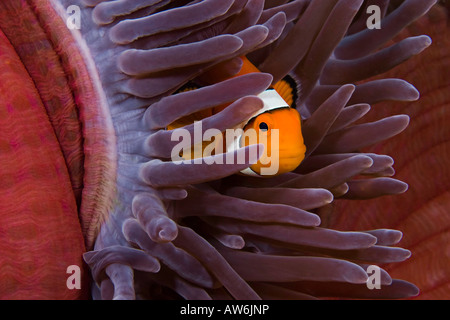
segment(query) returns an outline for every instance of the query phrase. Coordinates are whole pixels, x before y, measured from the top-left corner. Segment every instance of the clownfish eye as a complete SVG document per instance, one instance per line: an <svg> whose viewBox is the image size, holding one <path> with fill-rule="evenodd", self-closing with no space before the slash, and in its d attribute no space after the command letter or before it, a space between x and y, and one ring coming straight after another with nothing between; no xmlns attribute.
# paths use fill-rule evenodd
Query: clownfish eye
<svg viewBox="0 0 450 320"><path fill-rule="evenodd" d="M267 131L268 131L269 128L267 124L268 123L262 122L259 124L259 129L264 132Z"/></svg>

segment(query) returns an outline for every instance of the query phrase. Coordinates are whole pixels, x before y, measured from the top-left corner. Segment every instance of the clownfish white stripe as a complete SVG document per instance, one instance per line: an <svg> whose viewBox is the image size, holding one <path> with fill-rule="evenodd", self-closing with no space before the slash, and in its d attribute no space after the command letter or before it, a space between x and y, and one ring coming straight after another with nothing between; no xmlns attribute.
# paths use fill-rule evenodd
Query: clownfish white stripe
<svg viewBox="0 0 450 320"><path fill-rule="evenodd" d="M262 109L261 109L256 113L248 120L250 120L258 115L274 109L290 107L290 106L281 96L275 89L268 89L257 96L262 99L264 103L264 105Z"/></svg>

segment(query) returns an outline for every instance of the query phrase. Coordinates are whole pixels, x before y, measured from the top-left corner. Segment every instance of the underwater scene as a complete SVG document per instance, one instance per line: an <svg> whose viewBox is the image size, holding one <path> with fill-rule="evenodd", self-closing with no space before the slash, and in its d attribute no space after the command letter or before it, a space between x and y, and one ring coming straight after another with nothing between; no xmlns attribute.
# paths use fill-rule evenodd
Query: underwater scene
<svg viewBox="0 0 450 320"><path fill-rule="evenodd" d="M449 300L450 292L450 1L418 0L0 0L0 300L238 300ZM224 306L221 314L265 315L267 304ZM212 316L216 309L186 303L177 312L182 315Z"/></svg>

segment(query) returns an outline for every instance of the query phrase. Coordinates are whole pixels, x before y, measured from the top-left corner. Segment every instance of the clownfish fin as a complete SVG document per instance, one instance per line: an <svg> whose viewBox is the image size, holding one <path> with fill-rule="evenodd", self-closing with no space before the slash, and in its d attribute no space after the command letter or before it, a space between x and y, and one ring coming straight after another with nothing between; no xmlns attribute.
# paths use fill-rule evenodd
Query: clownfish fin
<svg viewBox="0 0 450 320"><path fill-rule="evenodd" d="M183 93L181 92L186 92L198 89L201 87L195 83L191 81L189 81L177 90L174 94Z"/></svg>
<svg viewBox="0 0 450 320"><path fill-rule="evenodd" d="M295 109L297 108L297 101L300 94L301 87L297 81L290 75L286 75L283 79L279 81L272 86L286 102L291 107Z"/></svg>

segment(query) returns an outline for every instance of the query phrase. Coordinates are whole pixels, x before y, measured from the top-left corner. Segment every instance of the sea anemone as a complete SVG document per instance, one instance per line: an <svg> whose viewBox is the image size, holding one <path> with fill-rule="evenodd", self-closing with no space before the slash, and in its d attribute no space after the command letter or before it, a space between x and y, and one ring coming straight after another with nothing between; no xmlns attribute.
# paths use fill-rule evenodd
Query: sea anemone
<svg viewBox="0 0 450 320"><path fill-rule="evenodd" d="M417 299L448 299L450 294L449 273L447 266L450 262L448 252L448 242L450 220L447 210L448 206L449 174L447 169L449 132L447 125L449 118L449 105L450 65L449 60L448 13L440 6L434 6L427 15L403 31L398 37L416 36L425 32L433 38L433 45L421 55L382 75L384 77L400 78L413 82L421 93L420 101L404 103L397 102L384 102L377 105L376 112L367 114L366 120L372 121L389 115L393 109L408 115L413 119L407 129L395 138L365 149L366 152L396 154L396 177L411 185L407 193L394 197L387 197L368 200L336 201L332 216L330 210L322 220L328 227L349 230L361 230L380 227L397 229L405 235L399 245L413 252L411 258L402 263L389 264L384 266L391 276L400 277L413 283L421 290ZM364 215L357 212L359 206L364 206ZM395 151L402 149L400 155ZM380 212L384 213L380 220ZM428 182L428 177L434 177Z"/></svg>
<svg viewBox="0 0 450 320"><path fill-rule="evenodd" d="M33 11L44 30L53 29L48 17L54 10L67 20L66 8L77 4L81 9L81 31L61 31L69 40L57 33L50 39L67 76L74 103L77 107L81 124L74 132L82 132L83 142L63 147L71 185L78 208L81 228L74 223L65 229L81 231L87 252L83 255L92 275L92 297L96 299L261 299L370 298L406 298L418 295L419 289L410 282L391 278L387 269L380 269L380 289L368 289L368 266L401 263L410 257L411 251L394 246L402 239L402 232L383 227L386 212L378 210L370 214L379 222L374 230L370 226L350 231L336 223L333 208L348 199L357 200L351 210L363 214L367 209L365 203L404 193L409 185L394 178L393 158L367 149L404 131L411 120L408 115L392 115L392 109L380 119L367 120L373 105L383 101L417 101L420 92L403 79L377 77L431 46L431 37L421 35L398 39L402 30L430 10L437 0L316 0L272 1L254 0L144 0L140 1L64 0L57 1L21 0L14 9ZM250 146L234 152L233 156L247 155L245 164L210 163L230 155L217 154L199 164L171 162L171 151L175 144L167 127L175 120L198 111L230 102L225 110L205 120L203 128L231 128L263 106L257 94L289 74L298 84L296 107L303 118L302 130L306 148L306 159L292 172L270 178L255 178L236 174L258 160L258 146ZM189 81L210 76L218 66L231 76L238 72L244 54L262 71L225 80L188 92L177 91ZM366 23L371 15L366 9L373 5L380 9L381 29L369 29ZM2 9L10 11L13 1L6 1ZM53 121L52 127L65 128L66 124ZM74 252L75 257L83 249L79 246ZM402 150L391 150L393 156Z"/></svg>

